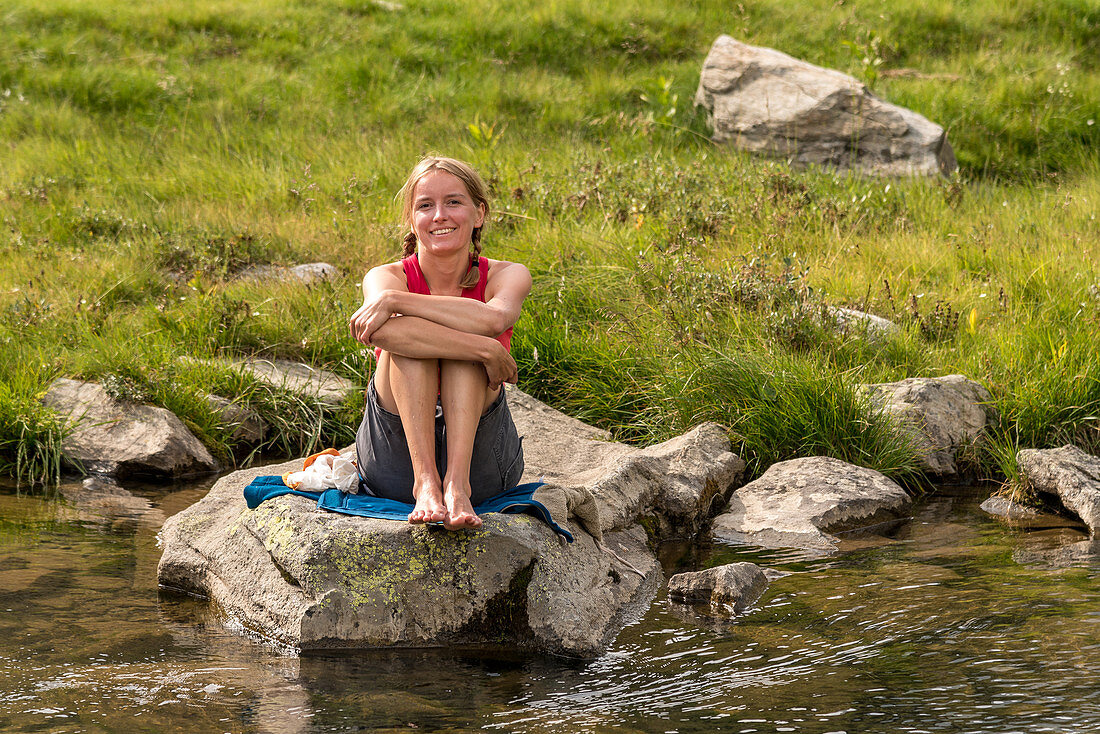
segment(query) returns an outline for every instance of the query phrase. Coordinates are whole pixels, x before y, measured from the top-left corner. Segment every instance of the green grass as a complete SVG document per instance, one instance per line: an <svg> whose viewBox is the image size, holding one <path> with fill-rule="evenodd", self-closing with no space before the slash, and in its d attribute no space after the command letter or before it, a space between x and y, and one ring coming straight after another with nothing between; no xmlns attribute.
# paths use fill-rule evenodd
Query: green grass
<svg viewBox="0 0 1100 734"><path fill-rule="evenodd" d="M241 398L276 427L265 451L291 454L351 439L357 405L338 414L181 359L257 355L304 360L365 384L372 366L362 347L344 336L362 271L399 253L394 196L410 166L428 150L467 158L484 172L495 198L485 252L530 264L536 285L514 340L522 387L564 410L638 443L666 438L702 419L722 421L755 473L777 460L821 452L912 479L912 455L859 398L858 384L958 371L987 384L1000 412L994 448L981 458L983 473L1012 476L1008 447L1049 446L1068 441L1100 451L1100 372L1095 347L1100 315L1096 214L1100 193L1100 6L1088 1L939 2L906 9L878 0L832 4L775 2L665 4L558 0L543 4L415 2L159 2L123 5L94 0L12 0L0 12L0 136L0 345L0 471L30 480L56 478L60 424L37 401L56 375L106 380L177 412L220 457L244 463L254 456L208 408L205 392ZM879 181L821 171L795 171L709 144L704 121L691 105L702 60L720 32L860 76L880 95L946 126L961 167L951 180ZM243 267L316 261L337 264L345 277L319 286L263 285L234 277ZM885 342L859 338L822 325L826 305L855 307L894 319L903 331Z"/></svg>

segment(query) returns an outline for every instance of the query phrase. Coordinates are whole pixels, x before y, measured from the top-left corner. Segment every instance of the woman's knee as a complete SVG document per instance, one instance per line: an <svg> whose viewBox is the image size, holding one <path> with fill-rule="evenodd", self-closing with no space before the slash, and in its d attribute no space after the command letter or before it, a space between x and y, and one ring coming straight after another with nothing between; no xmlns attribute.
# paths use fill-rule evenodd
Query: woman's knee
<svg viewBox="0 0 1100 734"><path fill-rule="evenodd" d="M374 380L378 397L381 404L387 411L398 414L398 395L409 396L424 396L436 394L439 376L439 359L419 359L395 355L384 355L374 375Z"/></svg>
<svg viewBox="0 0 1100 734"><path fill-rule="evenodd" d="M440 381L441 397L445 404L449 398L470 402L480 406L480 412L484 413L493 404L500 392L499 387L496 391L489 388L484 368L480 363L455 360L442 360L440 368L441 377Z"/></svg>

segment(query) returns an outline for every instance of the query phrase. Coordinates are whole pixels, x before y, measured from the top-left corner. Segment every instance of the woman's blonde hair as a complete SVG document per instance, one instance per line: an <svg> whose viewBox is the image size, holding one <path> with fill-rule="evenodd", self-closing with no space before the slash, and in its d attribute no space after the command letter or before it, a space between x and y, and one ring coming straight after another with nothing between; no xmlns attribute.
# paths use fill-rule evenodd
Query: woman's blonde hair
<svg viewBox="0 0 1100 734"><path fill-rule="evenodd" d="M402 222L410 228L403 239L403 256L407 257L416 251L417 241L412 225L415 188L420 179L433 170L439 170L454 175L462 181L475 207L482 206L484 217L482 226L473 229L471 238L472 246L471 267L461 284L465 289L477 285L479 274L478 266L481 249L482 232L489 210L487 187L475 169L467 163L453 158L430 156L424 158L414 167L397 195L402 201Z"/></svg>

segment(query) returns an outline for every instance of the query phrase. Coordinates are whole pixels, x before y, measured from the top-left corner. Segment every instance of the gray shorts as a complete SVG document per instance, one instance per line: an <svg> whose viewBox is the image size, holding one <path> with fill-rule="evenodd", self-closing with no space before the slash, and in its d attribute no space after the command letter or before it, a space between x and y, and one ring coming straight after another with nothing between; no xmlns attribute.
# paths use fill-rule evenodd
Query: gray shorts
<svg viewBox="0 0 1100 734"><path fill-rule="evenodd" d="M360 492L413 504L412 486L414 478L410 454L400 417L384 409L380 404L372 377L368 387L364 416L355 438L360 476ZM524 468L522 446L502 389L499 396L480 419L475 435L471 465L472 504L476 505L519 484ZM441 479L446 473L446 427L441 407L437 403L435 421L435 447L436 463Z"/></svg>

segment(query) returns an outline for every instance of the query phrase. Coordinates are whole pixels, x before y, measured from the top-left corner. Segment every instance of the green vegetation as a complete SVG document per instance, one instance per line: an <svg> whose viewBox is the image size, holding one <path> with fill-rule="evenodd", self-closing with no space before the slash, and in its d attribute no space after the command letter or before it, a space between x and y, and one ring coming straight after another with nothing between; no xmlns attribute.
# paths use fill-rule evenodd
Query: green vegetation
<svg viewBox="0 0 1100 734"><path fill-rule="evenodd" d="M777 459L823 452L909 478L913 459L893 428L869 412L855 387L860 383L960 372L983 382L994 394L1002 418L993 452L979 458L987 472L1012 474L1011 447L1077 444L1100 449L1100 363L1095 346L1100 314L1096 213L1100 196L1100 7L1090 0L938 2L907 10L883 1L653 3L560 0L539 4L313 0L306 2L11 0L0 11L0 257L0 471L36 481L56 476L60 424L37 400L57 375L107 380L117 389L174 410L222 458L249 456L200 398L204 392L242 398L279 426L267 450L294 452L350 440L356 408L334 416L228 373L179 359L253 354L304 360L366 384L371 359L345 332L363 270L401 251L393 195L420 154L433 151L469 159L483 171L496 197L485 253L530 264L537 283L514 340L523 389L628 441L662 439L704 418L724 422L755 472ZM953 180L879 181L820 171L798 172L712 145L691 101L705 52L721 32L863 77L881 95L947 126L962 170ZM235 277L245 266L321 261L337 264L346 277L323 285L263 284ZM838 333L821 318L828 306L851 306L893 319L905 328L899 336L879 341Z"/></svg>

